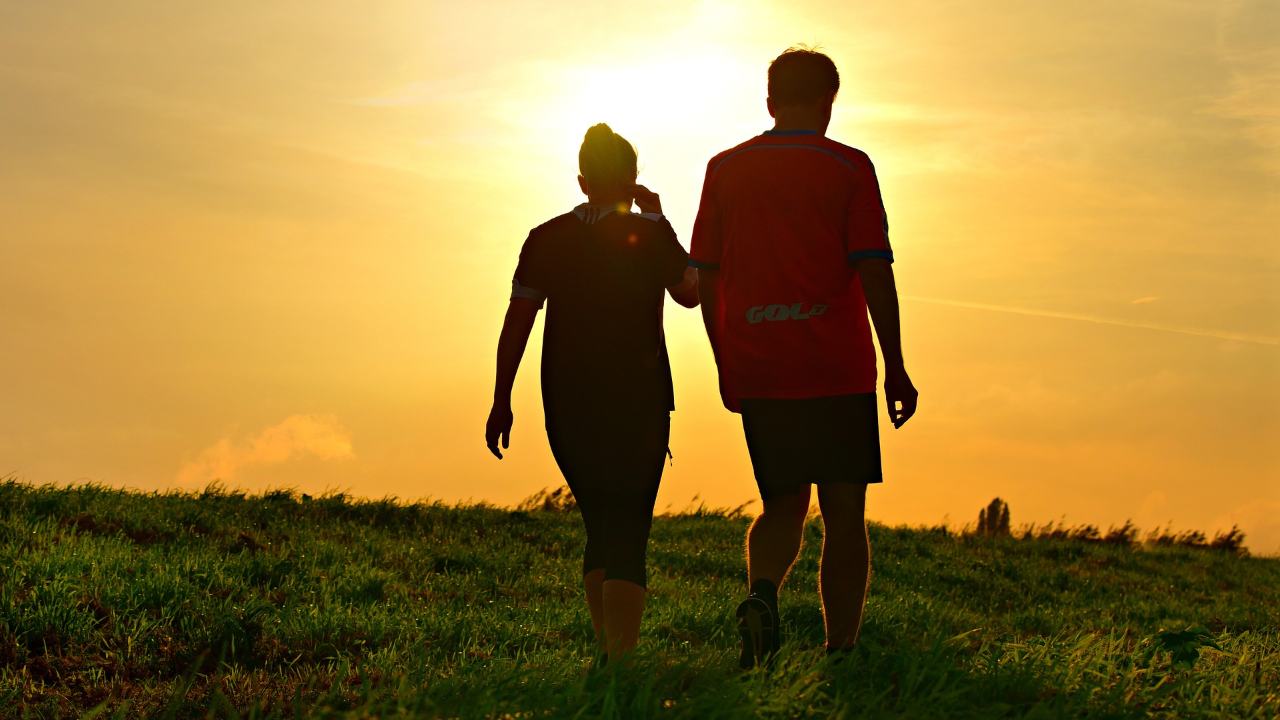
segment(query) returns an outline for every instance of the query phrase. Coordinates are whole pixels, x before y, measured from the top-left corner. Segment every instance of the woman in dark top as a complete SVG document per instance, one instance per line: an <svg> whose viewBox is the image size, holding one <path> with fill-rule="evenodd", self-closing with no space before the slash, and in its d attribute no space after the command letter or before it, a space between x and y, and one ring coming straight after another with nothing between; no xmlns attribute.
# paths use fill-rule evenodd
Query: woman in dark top
<svg viewBox="0 0 1280 720"><path fill-rule="evenodd" d="M669 222L662 216L658 195L637 184L637 155L631 144L603 123L588 129L580 150L578 183L589 201L533 229L524 244L513 282L513 290L498 346L494 404L486 426L486 444L497 458L508 445L512 419L510 398L515 376L538 310L548 303L542 358L542 392L548 438L554 456L583 516L587 537L583 566L585 593L599 645L606 658L628 652L637 642L646 586L645 554L655 500L668 448L670 413L674 408L671 374L661 325L665 291L686 308L698 305L697 277ZM641 213L631 213L633 199Z"/></svg>

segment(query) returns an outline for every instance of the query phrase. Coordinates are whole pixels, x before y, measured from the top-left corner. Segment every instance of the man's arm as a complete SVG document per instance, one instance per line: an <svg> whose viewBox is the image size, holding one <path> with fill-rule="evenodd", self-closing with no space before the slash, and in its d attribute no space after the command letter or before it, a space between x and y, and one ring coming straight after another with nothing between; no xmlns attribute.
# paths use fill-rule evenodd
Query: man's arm
<svg viewBox="0 0 1280 720"><path fill-rule="evenodd" d="M725 408L733 412L741 412L738 400L729 397L725 394L724 375L721 369L721 348L718 324L720 313L719 286L720 282L719 269L699 268L697 289L701 303L702 314L706 331L716 365L720 394Z"/></svg>
<svg viewBox="0 0 1280 720"><path fill-rule="evenodd" d="M486 425L485 438L488 449L500 460L503 456L498 444L500 437L502 449L508 449L513 418L511 407L511 395L516 375L540 306L538 301L522 298L511 298L498 343L496 377L493 404Z"/></svg>
<svg viewBox="0 0 1280 720"><path fill-rule="evenodd" d="M717 364L719 364L719 345L718 330L716 326L719 310L718 288L719 284L719 273L718 269L701 268L696 270L698 279L696 288L701 306L705 329Z"/></svg>
<svg viewBox="0 0 1280 720"><path fill-rule="evenodd" d="M893 270L889 260L869 258L857 261L855 268L859 275L869 311L884 358L885 370L884 388L890 418L895 428L899 428L913 416L917 409L918 394L906 371L902 352L899 309Z"/></svg>

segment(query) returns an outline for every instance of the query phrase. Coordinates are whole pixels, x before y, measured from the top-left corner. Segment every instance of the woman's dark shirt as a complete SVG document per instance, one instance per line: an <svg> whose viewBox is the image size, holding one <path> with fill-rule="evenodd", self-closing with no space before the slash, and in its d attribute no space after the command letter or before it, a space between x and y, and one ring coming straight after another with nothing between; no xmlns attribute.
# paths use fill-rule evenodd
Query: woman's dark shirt
<svg viewBox="0 0 1280 720"><path fill-rule="evenodd" d="M546 298L548 304L542 355L542 388L546 416L583 412L597 416L601 411L664 412L674 409L672 382L662 323L665 289L680 284L689 258L666 219L659 215L607 211L602 214L594 206L579 206L575 211L561 215L532 230L521 251L513 285L513 297Z"/></svg>

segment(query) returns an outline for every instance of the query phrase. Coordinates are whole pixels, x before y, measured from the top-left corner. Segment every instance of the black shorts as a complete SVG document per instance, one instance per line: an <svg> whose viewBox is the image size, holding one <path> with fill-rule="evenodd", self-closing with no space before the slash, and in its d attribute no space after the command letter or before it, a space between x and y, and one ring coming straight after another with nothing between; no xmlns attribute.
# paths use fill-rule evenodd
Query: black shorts
<svg viewBox="0 0 1280 720"><path fill-rule="evenodd" d="M809 484L840 483L869 484L883 482L878 431L878 403L876 393L859 394L803 399L742 399L741 411L747 443L756 479L763 499L807 489Z"/></svg>

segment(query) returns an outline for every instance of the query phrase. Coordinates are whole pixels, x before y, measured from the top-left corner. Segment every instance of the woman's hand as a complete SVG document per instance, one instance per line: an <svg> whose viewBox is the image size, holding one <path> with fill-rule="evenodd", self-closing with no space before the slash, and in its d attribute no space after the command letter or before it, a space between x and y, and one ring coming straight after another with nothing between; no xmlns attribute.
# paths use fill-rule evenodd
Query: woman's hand
<svg viewBox="0 0 1280 720"><path fill-rule="evenodd" d="M662 210L659 195L642 185L637 184L632 187L633 196L636 204L641 212L662 214Z"/></svg>
<svg viewBox="0 0 1280 720"><path fill-rule="evenodd" d="M502 448L509 448L509 439L513 418L510 401L515 378L540 305L537 301L525 298L514 298L510 301L498 343L495 384L492 408L486 424L485 437L487 447L499 460L503 457L497 442L502 439Z"/></svg>
<svg viewBox="0 0 1280 720"><path fill-rule="evenodd" d="M510 433L513 422L513 414L509 405L504 405L495 404L492 408L486 424L485 436L487 447L495 457L502 460L503 454L497 445L500 437L502 450L509 448Z"/></svg>

